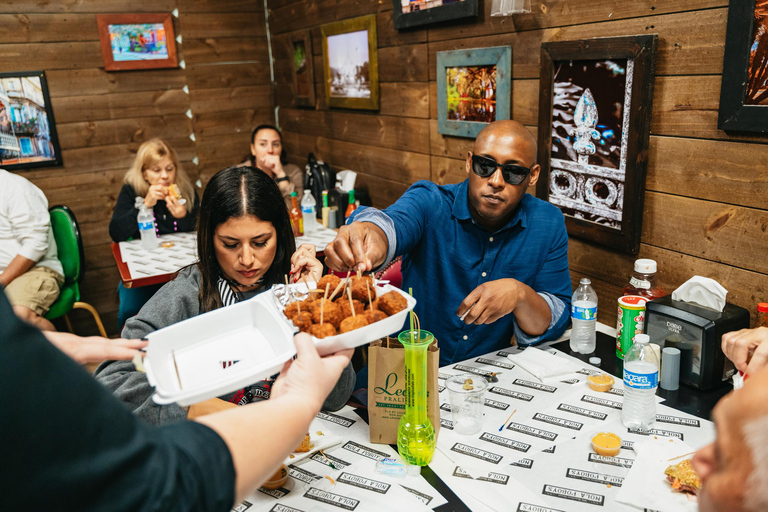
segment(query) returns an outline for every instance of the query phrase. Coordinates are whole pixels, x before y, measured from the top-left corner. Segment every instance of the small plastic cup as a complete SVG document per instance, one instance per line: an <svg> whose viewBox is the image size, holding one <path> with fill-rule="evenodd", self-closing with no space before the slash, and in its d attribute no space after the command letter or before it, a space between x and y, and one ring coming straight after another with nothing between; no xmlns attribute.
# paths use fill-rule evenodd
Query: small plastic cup
<svg viewBox="0 0 768 512"><path fill-rule="evenodd" d="M487 380L481 376L470 374L462 374L447 379L446 386L449 391L453 425L454 432L464 435L469 435L477 433L482 429L485 392L488 385Z"/></svg>

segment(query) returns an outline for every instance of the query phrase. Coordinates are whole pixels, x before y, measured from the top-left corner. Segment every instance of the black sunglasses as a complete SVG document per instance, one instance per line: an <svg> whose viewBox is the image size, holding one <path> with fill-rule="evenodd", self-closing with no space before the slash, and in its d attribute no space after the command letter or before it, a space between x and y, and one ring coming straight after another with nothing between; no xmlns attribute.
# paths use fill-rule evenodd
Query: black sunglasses
<svg viewBox="0 0 768 512"><path fill-rule="evenodd" d="M473 154L471 158L473 172L477 175L483 178L487 178L491 176L495 173L497 168L501 167L503 177L506 182L512 185L519 185L525 180L530 173L532 169L516 164L498 164L495 160L485 157Z"/></svg>

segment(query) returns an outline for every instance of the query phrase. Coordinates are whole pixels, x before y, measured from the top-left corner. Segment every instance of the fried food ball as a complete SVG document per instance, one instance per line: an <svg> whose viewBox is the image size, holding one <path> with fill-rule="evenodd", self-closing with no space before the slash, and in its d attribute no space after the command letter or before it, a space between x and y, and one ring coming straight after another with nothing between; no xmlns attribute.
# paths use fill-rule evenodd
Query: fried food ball
<svg viewBox="0 0 768 512"><path fill-rule="evenodd" d="M298 327L300 332L307 332L309 328L312 324L312 314L306 311L302 310L301 313L296 313L291 319L295 326Z"/></svg>
<svg viewBox="0 0 768 512"><path fill-rule="evenodd" d="M299 305L299 301L289 303L285 308L284 311L286 318L290 319L297 314ZM302 303L302 311L304 305Z"/></svg>
<svg viewBox="0 0 768 512"><path fill-rule="evenodd" d="M319 324L321 320L321 310L322 314L323 322L332 324L337 329L343 318L341 309L337 303L324 299L322 299L312 306L314 306L312 313L312 319L314 323Z"/></svg>
<svg viewBox="0 0 768 512"><path fill-rule="evenodd" d="M336 335L336 329L332 324L328 323L322 324L312 324L309 328L308 333L316 338L321 339L327 337Z"/></svg>
<svg viewBox="0 0 768 512"><path fill-rule="evenodd" d="M352 297L367 304L369 295L368 290L370 290L370 298L375 300L376 294L374 283L372 277L368 274L364 275L351 277L350 282L352 293Z"/></svg>
<svg viewBox="0 0 768 512"><path fill-rule="evenodd" d="M326 288L326 285L330 284L329 289L329 294L333 292L337 287L342 280L336 275L329 274L324 276L319 280L316 287L324 292Z"/></svg>
<svg viewBox="0 0 768 512"><path fill-rule="evenodd" d="M359 315L354 317L350 316L342 320L340 327L340 333L348 332L368 325L368 321L364 315Z"/></svg>
<svg viewBox="0 0 768 512"><path fill-rule="evenodd" d="M389 316L381 310L373 309L369 309L364 312L364 316L365 316L369 324L371 324L384 319Z"/></svg>
<svg viewBox="0 0 768 512"><path fill-rule="evenodd" d="M378 306L378 298L374 297L373 294L373 290L372 293L372 301L370 304L367 299L364 302L366 311L372 309L376 310L380 309Z"/></svg>
<svg viewBox="0 0 768 512"><path fill-rule="evenodd" d="M378 305L380 310L385 312L387 315L391 316L407 308L407 302L406 298L396 291L393 290L379 297Z"/></svg>
<svg viewBox="0 0 768 512"><path fill-rule="evenodd" d="M349 299L345 296L340 298L335 301L340 306L342 314L342 319L352 316ZM365 308L363 303L357 300L352 299L352 304L356 315L363 314Z"/></svg>

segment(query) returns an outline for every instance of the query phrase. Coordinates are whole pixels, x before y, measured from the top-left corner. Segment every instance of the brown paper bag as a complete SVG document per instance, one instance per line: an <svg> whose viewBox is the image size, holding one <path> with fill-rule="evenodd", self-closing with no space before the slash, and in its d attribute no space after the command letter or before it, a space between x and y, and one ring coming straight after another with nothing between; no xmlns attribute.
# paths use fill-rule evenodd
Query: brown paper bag
<svg viewBox="0 0 768 512"><path fill-rule="evenodd" d="M396 444L399 421L405 410L404 348L395 338L388 338L370 343L368 354L369 361L368 404L370 439L371 443ZM439 350L436 339L428 348L427 357L427 413L437 435L440 425L438 386Z"/></svg>

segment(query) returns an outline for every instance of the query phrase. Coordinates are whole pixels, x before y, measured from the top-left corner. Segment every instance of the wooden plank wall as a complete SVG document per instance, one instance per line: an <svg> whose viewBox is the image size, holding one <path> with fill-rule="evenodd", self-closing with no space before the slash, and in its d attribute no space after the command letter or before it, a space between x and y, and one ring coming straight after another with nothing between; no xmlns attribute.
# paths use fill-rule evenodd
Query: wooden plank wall
<svg viewBox="0 0 768 512"><path fill-rule="evenodd" d="M171 143L194 182L199 176L204 181L217 170L240 161L248 151L248 138L253 125L273 121L273 101L263 2L251 0L93 0L65 1L18 0L0 3L0 71L46 70L65 166L36 169L18 172L43 189L51 204L66 204L74 210L81 227L86 257L86 270L81 297L98 309L110 334L116 333L118 275L109 247L108 223L124 175L141 143L151 137L162 137ZM97 31L96 14L127 12L171 12L178 8L179 16L173 23L183 42L176 47L187 68L105 73ZM81 334L96 333L88 314L74 312L75 331Z"/></svg>
<svg viewBox="0 0 768 512"><path fill-rule="evenodd" d="M356 0L268 0L271 30L275 44L276 100L287 143L299 163L310 149L337 168L349 168L360 172L376 206L388 206L415 180L429 179L442 184L464 179L464 157L472 141L437 134L436 51L506 45L513 46L513 118L537 131L540 44L549 41L653 33L660 35L640 257L657 259L662 283L670 291L696 273L715 278L729 290L728 300L751 310L754 323L756 301L768 301L768 139L759 136L728 134L716 128L728 4L726 0L533 0L533 13L508 17L490 17L490 0L481 2L483 12L477 20L439 25L427 29L397 32L392 27L392 2L363 2ZM324 101L320 27L324 23L369 14L377 15L379 69L381 84L381 111L372 113L327 108ZM615 325L616 303L636 258L571 238L569 256L573 283L583 276L591 277L599 296L600 320ZM291 33L310 28L313 38L315 79L318 98L316 110L291 108L290 63L284 46Z"/></svg>

